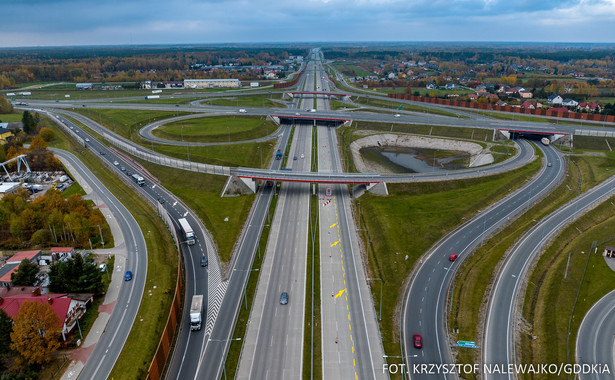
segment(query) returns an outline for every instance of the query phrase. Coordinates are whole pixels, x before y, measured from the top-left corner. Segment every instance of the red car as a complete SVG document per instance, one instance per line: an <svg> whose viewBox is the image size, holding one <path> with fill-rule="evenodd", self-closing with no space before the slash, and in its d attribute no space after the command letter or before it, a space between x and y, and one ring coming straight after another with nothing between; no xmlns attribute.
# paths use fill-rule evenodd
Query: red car
<svg viewBox="0 0 615 380"><path fill-rule="evenodd" d="M414 347L418 349L421 349L422 347L422 336L419 334L414 334L413 337Z"/></svg>
<svg viewBox="0 0 615 380"><path fill-rule="evenodd" d="M449 261L454 262L458 257L458 255L456 254L451 254L449 257Z"/></svg>

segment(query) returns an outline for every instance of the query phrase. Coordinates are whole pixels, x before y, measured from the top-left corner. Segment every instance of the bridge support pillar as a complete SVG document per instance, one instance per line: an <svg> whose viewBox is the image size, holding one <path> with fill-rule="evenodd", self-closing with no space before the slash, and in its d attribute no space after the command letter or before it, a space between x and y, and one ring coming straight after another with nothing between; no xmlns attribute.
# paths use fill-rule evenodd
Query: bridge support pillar
<svg viewBox="0 0 615 380"><path fill-rule="evenodd" d="M242 178L234 176L230 176L222 191L221 197L227 197L238 196L246 194L254 194L256 191L256 181L250 178Z"/></svg>

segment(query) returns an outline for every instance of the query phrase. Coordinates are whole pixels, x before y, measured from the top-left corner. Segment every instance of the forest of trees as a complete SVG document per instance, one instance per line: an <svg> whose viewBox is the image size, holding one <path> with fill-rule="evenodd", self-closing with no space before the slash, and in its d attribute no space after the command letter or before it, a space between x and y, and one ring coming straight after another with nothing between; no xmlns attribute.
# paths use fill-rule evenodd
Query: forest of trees
<svg viewBox="0 0 615 380"><path fill-rule="evenodd" d="M64 81L74 82L105 81L115 81L119 82L153 80L181 80L187 77L192 78L207 77L202 71L190 70L190 66L195 64L214 65L221 64L224 59L233 59L239 65L265 65L269 63L276 64L292 55L305 55L308 49L274 47L261 49L253 48L242 48L207 47L199 48L165 47L105 48L84 48L5 49L0 52L0 89L14 88L16 84L26 83ZM210 75L222 77L229 74L221 71Z"/></svg>

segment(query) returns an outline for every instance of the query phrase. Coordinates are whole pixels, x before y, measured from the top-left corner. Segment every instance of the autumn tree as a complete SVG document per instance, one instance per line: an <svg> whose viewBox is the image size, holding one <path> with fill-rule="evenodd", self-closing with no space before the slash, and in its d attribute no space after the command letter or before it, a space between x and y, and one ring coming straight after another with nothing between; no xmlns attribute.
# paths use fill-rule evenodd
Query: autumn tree
<svg viewBox="0 0 615 380"><path fill-rule="evenodd" d="M30 302L26 301L20 306L18 315L14 319L13 332L10 334L11 340L10 348L18 353L23 361L29 365L36 364L42 364L50 360L50 354L59 348L60 345L59 340L62 320L56 315L50 304L38 302Z"/></svg>
<svg viewBox="0 0 615 380"><path fill-rule="evenodd" d="M40 129L39 134L42 139L46 142L49 142L55 139L55 134L53 130L51 128L47 127L44 127Z"/></svg>
<svg viewBox="0 0 615 380"><path fill-rule="evenodd" d="M20 264L17 271L11 274L11 281L14 285L19 286L32 286L36 279L36 275L38 274L39 270L38 266L27 259L23 259Z"/></svg>
<svg viewBox="0 0 615 380"><path fill-rule="evenodd" d="M12 103L5 98L4 97L0 97L0 113L4 114L13 112L13 108Z"/></svg>
<svg viewBox="0 0 615 380"><path fill-rule="evenodd" d="M0 357L10 353L9 347L11 342L11 335L10 335L13 330L13 322L9 316L8 316L4 310L0 309Z"/></svg>

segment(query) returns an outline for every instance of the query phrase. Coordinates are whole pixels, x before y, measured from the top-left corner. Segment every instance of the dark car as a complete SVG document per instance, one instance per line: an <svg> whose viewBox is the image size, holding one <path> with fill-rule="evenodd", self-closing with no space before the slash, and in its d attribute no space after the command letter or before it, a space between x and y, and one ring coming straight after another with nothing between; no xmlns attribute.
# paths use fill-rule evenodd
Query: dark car
<svg viewBox="0 0 615 380"><path fill-rule="evenodd" d="M100 151L100 155L105 155L105 152L104 151Z"/></svg>
<svg viewBox="0 0 615 380"><path fill-rule="evenodd" d="M132 272L129 270L125 272L124 280L127 281L128 281L132 280L133 276Z"/></svg>
<svg viewBox="0 0 615 380"><path fill-rule="evenodd" d="M126 168L123 166L121 166L120 169L122 171L126 171Z"/></svg>
<svg viewBox="0 0 615 380"><path fill-rule="evenodd" d="M165 202L166 201L162 198L159 198L158 200L160 204L164 204Z"/></svg>
<svg viewBox="0 0 615 380"><path fill-rule="evenodd" d="M132 173L129 171L127 171L126 174L128 176L132 176Z"/></svg>
<svg viewBox="0 0 615 380"><path fill-rule="evenodd" d="M422 337L420 334L414 334L413 337L413 343L415 348L420 349L421 349L423 344Z"/></svg>
<svg viewBox="0 0 615 380"><path fill-rule="evenodd" d="M449 261L454 262L458 257L458 255L456 254L451 254L449 257Z"/></svg>
<svg viewBox="0 0 615 380"><path fill-rule="evenodd" d="M288 303L288 293L286 292L282 292L280 298L280 304L285 305Z"/></svg>
<svg viewBox="0 0 615 380"><path fill-rule="evenodd" d="M200 263L202 267L204 267L208 266L208 261L207 256L204 255L202 256L201 257Z"/></svg>

